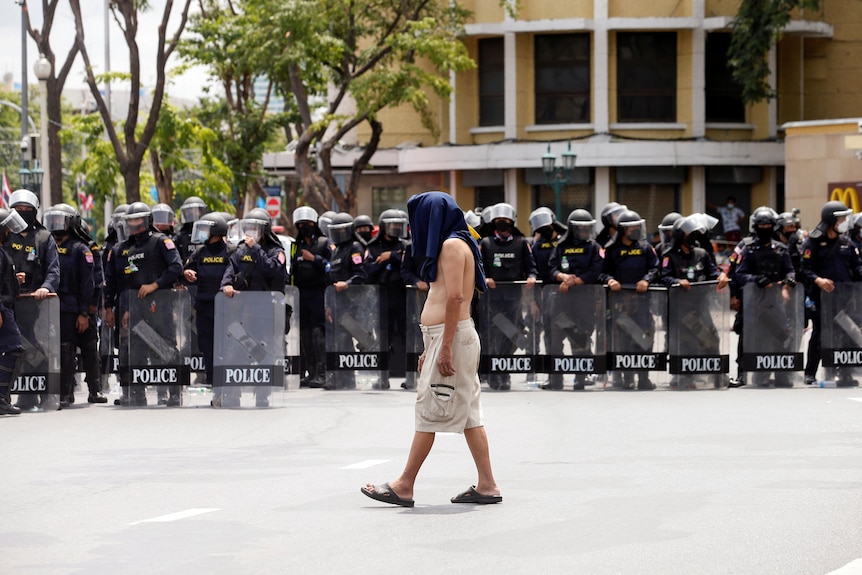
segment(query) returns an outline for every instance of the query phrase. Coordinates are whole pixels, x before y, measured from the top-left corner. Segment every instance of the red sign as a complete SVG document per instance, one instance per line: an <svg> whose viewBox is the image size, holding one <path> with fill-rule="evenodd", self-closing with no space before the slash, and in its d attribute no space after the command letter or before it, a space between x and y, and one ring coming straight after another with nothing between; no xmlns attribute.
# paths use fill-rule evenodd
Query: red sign
<svg viewBox="0 0 862 575"><path fill-rule="evenodd" d="M271 196L267 197L265 206L267 212L272 218L276 218L280 215L281 211L281 198L277 196Z"/></svg>

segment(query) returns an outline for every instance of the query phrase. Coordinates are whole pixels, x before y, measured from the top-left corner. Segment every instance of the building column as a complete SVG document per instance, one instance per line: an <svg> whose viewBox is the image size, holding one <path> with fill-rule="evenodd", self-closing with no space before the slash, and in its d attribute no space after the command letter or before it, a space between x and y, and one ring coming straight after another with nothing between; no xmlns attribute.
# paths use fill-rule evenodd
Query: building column
<svg viewBox="0 0 862 575"><path fill-rule="evenodd" d="M693 15L698 21L697 27L692 30L692 137L697 138L705 138L705 50L706 34L703 27L704 9L704 0L692 0Z"/></svg>
<svg viewBox="0 0 862 575"><path fill-rule="evenodd" d="M504 169L504 194L505 202L514 207L517 214L518 208L518 175L519 169Z"/></svg>
<svg viewBox="0 0 862 575"><path fill-rule="evenodd" d="M449 144L457 144L457 124L456 120L457 116L456 102L457 98L456 85L456 73L450 70L449 79L451 89L451 93L449 99Z"/></svg>
<svg viewBox="0 0 862 575"><path fill-rule="evenodd" d="M776 137L778 130L778 123L777 118L778 114L777 103L777 98L769 99L768 108L768 133L770 138ZM769 77L769 86L773 91L777 90L777 49L774 42L768 54L768 60L770 72Z"/></svg>
<svg viewBox="0 0 862 575"><path fill-rule="evenodd" d="M518 110L517 93L517 66L516 43L516 35L512 32L504 33L504 77L505 95L504 116L505 126L504 135L506 139L516 139L518 127L517 124Z"/></svg>
<svg viewBox="0 0 862 575"><path fill-rule="evenodd" d="M611 168L606 166L596 167L594 171L594 196L595 200L594 207L594 219L600 221L600 213L603 207L611 201L611 183L610 172Z"/></svg>
<svg viewBox="0 0 862 575"><path fill-rule="evenodd" d="M691 188L691 213L706 213L706 170L704 166L693 166L690 168Z"/></svg>
<svg viewBox="0 0 862 575"><path fill-rule="evenodd" d="M608 133L610 121L609 114L609 76L608 21L608 0L594 0L593 59L593 124L595 133Z"/></svg>

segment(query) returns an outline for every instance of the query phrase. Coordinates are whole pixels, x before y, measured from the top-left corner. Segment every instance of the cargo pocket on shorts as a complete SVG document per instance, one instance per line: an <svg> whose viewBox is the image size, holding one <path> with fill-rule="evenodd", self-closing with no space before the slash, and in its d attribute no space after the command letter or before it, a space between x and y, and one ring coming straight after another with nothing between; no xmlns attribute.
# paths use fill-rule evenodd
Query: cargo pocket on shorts
<svg viewBox="0 0 862 575"><path fill-rule="evenodd" d="M449 420L454 415L455 397L455 377L447 377L436 383L431 383L425 396L422 407L423 416L427 421L441 422Z"/></svg>

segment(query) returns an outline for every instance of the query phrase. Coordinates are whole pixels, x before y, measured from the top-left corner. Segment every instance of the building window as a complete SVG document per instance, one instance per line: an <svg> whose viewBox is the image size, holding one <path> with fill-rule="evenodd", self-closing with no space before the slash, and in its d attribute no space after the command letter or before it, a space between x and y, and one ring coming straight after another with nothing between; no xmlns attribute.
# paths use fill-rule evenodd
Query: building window
<svg viewBox="0 0 862 575"><path fill-rule="evenodd" d="M556 124L590 122L590 41L589 34L555 34L553 35L536 35L535 40L535 124Z"/></svg>
<svg viewBox="0 0 862 575"><path fill-rule="evenodd" d="M705 62L705 102L706 122L723 123L741 123L745 121L745 108L742 98L742 86L733 79L727 60L727 54L730 44L731 33L716 33L707 35Z"/></svg>
<svg viewBox="0 0 862 575"><path fill-rule="evenodd" d="M679 186L675 184L623 184L617 186L617 201L640 215L646 222L647 230L650 237L657 232L657 227L665 215L670 212L678 211L678 201Z"/></svg>
<svg viewBox="0 0 862 575"><path fill-rule="evenodd" d="M569 214L576 209L585 209L593 213L592 199L593 195L592 186L589 184L569 184L562 188L561 193L561 222L565 225ZM545 185L533 186L533 194L532 201L533 209L540 207L549 207L552 211L556 209L556 198L554 190L551 186ZM528 231L521 229L526 233Z"/></svg>
<svg viewBox="0 0 862 575"><path fill-rule="evenodd" d="M504 186L498 186L477 186L474 188L475 192L474 201L476 207L486 208L505 201L505 193Z"/></svg>
<svg viewBox="0 0 862 575"><path fill-rule="evenodd" d="M478 61L479 81L479 126L504 126L505 99L504 94L504 43L502 37L479 39L478 49L479 55Z"/></svg>
<svg viewBox="0 0 862 575"><path fill-rule="evenodd" d="M370 216L374 222L377 222L381 213L388 209L398 209L406 211L407 195L407 191L406 187L372 187L372 213Z"/></svg>
<svg viewBox="0 0 862 575"><path fill-rule="evenodd" d="M618 122L676 122L677 63L676 33L672 32L617 33L617 66Z"/></svg>

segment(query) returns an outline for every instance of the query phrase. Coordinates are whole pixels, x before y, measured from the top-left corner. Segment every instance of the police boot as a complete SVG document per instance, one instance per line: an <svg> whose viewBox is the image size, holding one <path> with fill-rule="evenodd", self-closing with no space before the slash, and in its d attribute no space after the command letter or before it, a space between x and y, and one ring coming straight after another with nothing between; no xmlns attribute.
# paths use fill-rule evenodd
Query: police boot
<svg viewBox="0 0 862 575"><path fill-rule="evenodd" d="M0 415L17 415L21 413L20 409L11 404L11 398L10 389L8 386L0 387Z"/></svg>
<svg viewBox="0 0 862 575"><path fill-rule="evenodd" d="M586 383L586 378L585 374L576 374L573 386L573 391L581 391L585 389Z"/></svg>
<svg viewBox="0 0 862 575"><path fill-rule="evenodd" d="M75 376L75 360L73 343L63 343L61 346L61 376L60 407L67 407L74 402Z"/></svg>
<svg viewBox="0 0 862 575"><path fill-rule="evenodd" d="M166 386L157 386L157 401L158 405L168 405L168 392Z"/></svg>
<svg viewBox="0 0 862 575"><path fill-rule="evenodd" d="M402 388L406 390L412 390L416 389L417 383L417 372L411 372L407 371L405 375L405 381L401 385Z"/></svg>
<svg viewBox="0 0 862 575"><path fill-rule="evenodd" d="M167 407L173 407L180 406L182 402L181 397L180 386L169 386L169 396L166 401Z"/></svg>
<svg viewBox="0 0 862 575"><path fill-rule="evenodd" d="M552 374L549 378L549 382L541 386L541 389L546 390L563 390L563 374Z"/></svg>

